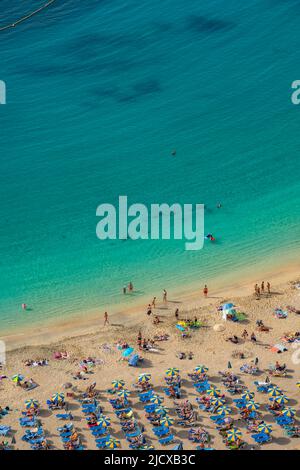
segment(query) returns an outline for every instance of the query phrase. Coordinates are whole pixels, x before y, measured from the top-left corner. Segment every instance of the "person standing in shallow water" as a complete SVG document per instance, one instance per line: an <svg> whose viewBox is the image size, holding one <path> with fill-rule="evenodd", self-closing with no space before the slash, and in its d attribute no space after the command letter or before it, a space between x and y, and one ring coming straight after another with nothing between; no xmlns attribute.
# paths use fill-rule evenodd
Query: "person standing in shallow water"
<svg viewBox="0 0 300 470"><path fill-rule="evenodd" d="M163 302L166 303L167 301L167 292L164 288L163 293Z"/></svg>
<svg viewBox="0 0 300 470"><path fill-rule="evenodd" d="M261 286L261 293L264 294L265 289L264 285L264 281L262 281Z"/></svg>
<svg viewBox="0 0 300 470"><path fill-rule="evenodd" d="M269 282L267 282L267 288L268 294L271 294L271 290L270 292L271 286Z"/></svg>
<svg viewBox="0 0 300 470"><path fill-rule="evenodd" d="M108 314L106 311L104 314L104 326L106 326L106 324L109 324Z"/></svg>
<svg viewBox="0 0 300 470"><path fill-rule="evenodd" d="M205 285L203 291L203 292L205 299L208 295L208 289L207 285Z"/></svg>

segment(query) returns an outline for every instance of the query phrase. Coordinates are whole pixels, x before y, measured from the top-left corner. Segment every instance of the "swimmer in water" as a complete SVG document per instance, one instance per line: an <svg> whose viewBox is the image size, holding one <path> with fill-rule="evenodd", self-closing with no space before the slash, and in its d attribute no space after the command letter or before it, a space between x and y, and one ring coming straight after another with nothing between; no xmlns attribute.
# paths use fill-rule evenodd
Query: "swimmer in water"
<svg viewBox="0 0 300 470"><path fill-rule="evenodd" d="M26 303L22 303L22 309L25 310L27 309L27 304Z"/></svg>
<svg viewBox="0 0 300 470"><path fill-rule="evenodd" d="M176 156L176 150L174 149L171 153L172 156Z"/></svg>
<svg viewBox="0 0 300 470"><path fill-rule="evenodd" d="M217 206L218 209L222 207L221 203L218 203Z"/></svg>

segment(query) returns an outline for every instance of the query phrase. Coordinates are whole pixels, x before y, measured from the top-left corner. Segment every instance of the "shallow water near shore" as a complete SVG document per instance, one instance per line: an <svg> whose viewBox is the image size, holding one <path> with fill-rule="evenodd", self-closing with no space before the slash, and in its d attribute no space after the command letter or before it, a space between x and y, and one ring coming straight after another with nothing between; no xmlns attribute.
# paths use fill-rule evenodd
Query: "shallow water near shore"
<svg viewBox="0 0 300 470"><path fill-rule="evenodd" d="M227 274L233 278L246 268L254 271L257 263L287 262L298 260L300 234L299 131L300 108L291 104L291 82L298 78L296 65L300 58L299 7L295 2L255 1L238 4L232 0L215 0L208 3L190 0L188 10L182 1L100 1L90 0L88 9L84 3L58 2L46 11L15 29L1 34L1 79L7 83L7 105L0 107L0 219L0 321L3 329L28 323L71 316L76 312L108 308L112 304L134 304L147 297L160 296L162 289L183 289L199 280L199 286ZM204 250L191 252L184 251L184 241L118 240L99 241L96 237L96 207L103 202L117 204L119 195L128 195L129 203L205 203L205 231L216 235L216 243L205 242ZM2 0L1 24L23 15L25 6ZM123 298L122 285L133 282L136 289L134 296ZM22 314L22 301L31 307L30 316ZM25 13L36 3L28 0Z"/></svg>

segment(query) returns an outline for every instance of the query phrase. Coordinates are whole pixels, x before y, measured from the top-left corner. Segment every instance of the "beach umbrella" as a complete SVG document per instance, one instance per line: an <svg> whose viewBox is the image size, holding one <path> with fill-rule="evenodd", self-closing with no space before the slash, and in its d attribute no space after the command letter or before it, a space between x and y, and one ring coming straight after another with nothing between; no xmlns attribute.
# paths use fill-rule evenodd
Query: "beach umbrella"
<svg viewBox="0 0 300 470"><path fill-rule="evenodd" d="M116 394L121 398L127 398L130 394L131 392L129 390L123 389L121 390Z"/></svg>
<svg viewBox="0 0 300 470"><path fill-rule="evenodd" d="M143 373L141 374L140 374L138 378L138 382L143 383L150 381L151 377L151 374Z"/></svg>
<svg viewBox="0 0 300 470"><path fill-rule="evenodd" d="M62 393L56 393L52 395L52 401L59 402L63 402L65 398L65 395Z"/></svg>
<svg viewBox="0 0 300 470"><path fill-rule="evenodd" d="M160 397L156 395L153 395L150 399L151 403L159 405L163 402L163 398Z"/></svg>
<svg viewBox="0 0 300 470"><path fill-rule="evenodd" d="M124 357L128 357L133 353L134 349L135 348L129 347L123 351L122 356Z"/></svg>
<svg viewBox="0 0 300 470"><path fill-rule="evenodd" d="M170 367L172 368L167 369L165 373L166 376L169 377L173 377L179 375L179 371L180 372L178 368L172 367L174 368Z"/></svg>
<svg viewBox="0 0 300 470"><path fill-rule="evenodd" d="M165 407L161 405L156 408L155 409L155 413L159 414L164 415L168 414L169 411L170 410Z"/></svg>
<svg viewBox="0 0 300 470"><path fill-rule="evenodd" d="M253 399L255 394L253 392L247 391L245 392L241 395L241 397L242 399L247 400L248 400L248 401Z"/></svg>
<svg viewBox="0 0 300 470"><path fill-rule="evenodd" d="M12 377L12 381L16 383L19 382L21 382L24 378L24 376L20 374L17 374Z"/></svg>
<svg viewBox="0 0 300 470"><path fill-rule="evenodd" d="M110 419L103 415L103 417L102 415L98 422L98 425L102 426L104 428L109 427L111 422Z"/></svg>
<svg viewBox="0 0 300 470"><path fill-rule="evenodd" d="M25 401L26 410L27 409L35 409L39 407L39 403L38 400L33 399L29 399Z"/></svg>
<svg viewBox="0 0 300 470"><path fill-rule="evenodd" d="M105 447L108 449L113 449L120 448L120 441L116 439L112 438L110 438L107 442L106 440Z"/></svg>
<svg viewBox="0 0 300 470"><path fill-rule="evenodd" d="M230 408L226 406L222 406L218 408L216 412L219 415L228 415L232 412L231 408Z"/></svg>
<svg viewBox="0 0 300 470"><path fill-rule="evenodd" d="M217 397L221 395L221 391L219 389L215 388L211 388L206 391L206 393L207 395Z"/></svg>
<svg viewBox="0 0 300 470"><path fill-rule="evenodd" d="M276 397L282 395L282 394L281 390L277 387L275 387L271 389L268 393L269 397Z"/></svg>
<svg viewBox="0 0 300 470"><path fill-rule="evenodd" d="M118 389L123 388L124 384L125 386L125 381L121 379L116 380L112 381L112 384L114 388Z"/></svg>
<svg viewBox="0 0 300 470"><path fill-rule="evenodd" d="M299 380L296 384L299 389L300 387L300 382Z"/></svg>
<svg viewBox="0 0 300 470"><path fill-rule="evenodd" d="M166 416L160 420L160 425L162 425L168 427L174 424L174 419L171 418L167 416Z"/></svg>
<svg viewBox="0 0 300 470"><path fill-rule="evenodd" d="M246 405L246 409L247 409L251 411L255 411L259 409L260 405L257 403L253 401L249 401Z"/></svg>
<svg viewBox="0 0 300 470"><path fill-rule="evenodd" d="M274 400L275 402L280 404L284 404L288 403L289 399L285 396L283 395L281 395L274 398Z"/></svg>
<svg viewBox="0 0 300 470"><path fill-rule="evenodd" d="M209 402L215 407L219 407L224 405L225 401L224 399L218 398L214 398Z"/></svg>
<svg viewBox="0 0 300 470"><path fill-rule="evenodd" d="M228 431L227 432L227 440L230 442L235 442L242 437L242 435L241 431L236 428L233 428Z"/></svg>
<svg viewBox="0 0 300 470"><path fill-rule="evenodd" d="M200 366L196 366L194 370L195 373L199 374L203 374L207 372L208 370L208 368L203 365L198 365Z"/></svg>
<svg viewBox="0 0 300 470"><path fill-rule="evenodd" d="M234 304L232 303L226 303L224 304L223 304L222 308L223 310L227 310L233 308L234 306Z"/></svg>
<svg viewBox="0 0 300 470"><path fill-rule="evenodd" d="M271 425L268 425L264 423L262 424L260 424L257 429L258 429L259 432L262 432L266 434L271 434L273 430Z"/></svg>
<svg viewBox="0 0 300 470"><path fill-rule="evenodd" d="M296 413L296 410L292 408L288 407L286 408L285 408L281 411L281 415L289 417L293 417Z"/></svg>

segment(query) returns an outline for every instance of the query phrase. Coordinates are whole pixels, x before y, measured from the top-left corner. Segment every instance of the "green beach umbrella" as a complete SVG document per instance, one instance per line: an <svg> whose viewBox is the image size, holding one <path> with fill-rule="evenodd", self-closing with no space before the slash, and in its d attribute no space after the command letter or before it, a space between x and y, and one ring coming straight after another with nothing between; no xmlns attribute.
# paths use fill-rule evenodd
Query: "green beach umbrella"
<svg viewBox="0 0 300 470"><path fill-rule="evenodd" d="M114 388L119 389L123 388L125 384L125 381L121 379L116 380L112 381L112 384Z"/></svg>
<svg viewBox="0 0 300 470"><path fill-rule="evenodd" d="M262 432L266 434L271 434L273 430L271 425L268 425L264 423L262 424L260 424L257 429L258 429L259 432Z"/></svg>
<svg viewBox="0 0 300 470"><path fill-rule="evenodd" d="M279 404L284 404L288 403L289 399L285 396L283 395L279 395L281 396L278 396L274 398L274 402L278 403Z"/></svg>
<svg viewBox="0 0 300 470"><path fill-rule="evenodd" d="M24 376L20 374L17 374L13 376L11 380L16 383L19 382L21 382L24 378Z"/></svg>
<svg viewBox="0 0 300 470"><path fill-rule="evenodd" d="M65 398L65 395L62 393L56 393L52 395L52 401L59 402L63 402Z"/></svg>
<svg viewBox="0 0 300 470"><path fill-rule="evenodd" d="M172 367L174 368L170 367L172 368L167 369L165 373L166 376L169 377L173 377L179 375L179 371L180 372L178 368Z"/></svg>
<svg viewBox="0 0 300 470"><path fill-rule="evenodd" d="M194 370L195 373L199 374L203 374L207 372L208 370L208 368L203 365L198 365L200 366L196 366Z"/></svg>
<svg viewBox="0 0 300 470"><path fill-rule="evenodd" d="M33 399L29 399L25 401L25 402L26 409L37 409L39 407L39 403L38 400Z"/></svg>
<svg viewBox="0 0 300 470"><path fill-rule="evenodd" d="M151 403L159 405L163 402L163 398L160 397L156 395L153 395L150 399Z"/></svg>
<svg viewBox="0 0 300 470"><path fill-rule="evenodd" d="M251 411L255 411L259 409L260 405L257 403L253 401L249 401L246 405L246 409L247 409Z"/></svg>
<svg viewBox="0 0 300 470"><path fill-rule="evenodd" d="M131 392L129 390L123 389L121 390L116 394L121 398L127 398L130 394Z"/></svg>
<svg viewBox="0 0 300 470"><path fill-rule="evenodd" d="M296 412L296 410L292 408L288 407L286 408L285 408L281 411L281 415L288 416L286 417L291 417L295 416Z"/></svg>
<svg viewBox="0 0 300 470"><path fill-rule="evenodd" d="M105 447L108 449L113 449L120 448L121 444L119 440L112 438L111 438L105 443Z"/></svg>
<svg viewBox="0 0 300 470"><path fill-rule="evenodd" d="M231 430L227 431L227 440L230 442L235 442L242 437L242 435L241 431L236 428L232 428Z"/></svg>
<svg viewBox="0 0 300 470"><path fill-rule="evenodd" d="M231 408L230 408L226 406L222 406L218 408L216 412L219 415L227 415L231 414L232 411Z"/></svg>
<svg viewBox="0 0 300 470"><path fill-rule="evenodd" d="M140 374L138 378L138 382L142 383L149 382L151 379L151 374L143 373L141 374Z"/></svg>
<svg viewBox="0 0 300 470"><path fill-rule="evenodd" d="M248 400L248 401L253 399L255 394L253 392L247 391L245 392L241 395L241 397L242 399L247 400Z"/></svg>
<svg viewBox="0 0 300 470"><path fill-rule="evenodd" d="M174 424L174 419L171 418L167 416L166 416L160 420L160 425L162 425L168 427Z"/></svg>

